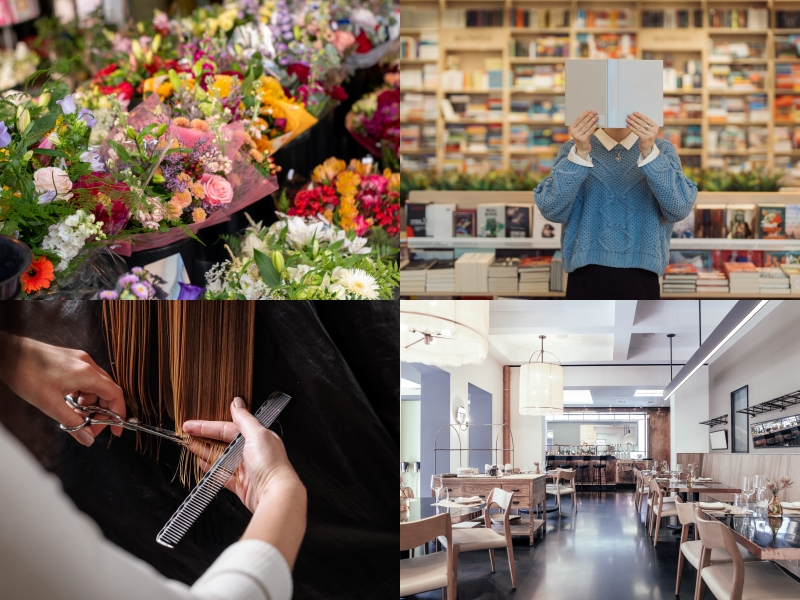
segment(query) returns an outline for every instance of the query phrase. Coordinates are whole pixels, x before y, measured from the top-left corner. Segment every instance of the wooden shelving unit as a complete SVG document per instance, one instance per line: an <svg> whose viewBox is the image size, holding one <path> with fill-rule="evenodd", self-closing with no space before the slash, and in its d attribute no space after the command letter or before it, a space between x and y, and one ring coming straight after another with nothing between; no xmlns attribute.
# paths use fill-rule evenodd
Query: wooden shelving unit
<svg viewBox="0 0 800 600"><path fill-rule="evenodd" d="M655 52L658 58L667 52L682 57L689 55L701 61L703 88L664 92L668 95L695 95L701 98L704 117L700 119L684 119L668 120L664 126L701 125L703 149L680 149L680 155L699 157L701 167L710 167L710 155L706 140L711 129L728 125L747 127L767 127L767 148L716 152L712 156L762 155L768 168L774 168L776 156L800 157L800 151L775 152L773 148L774 130L776 126L800 127L800 122L774 122L774 106L776 95L800 94L800 90L775 90L775 64L800 63L800 58L775 58L775 37L779 35L800 34L800 29L777 29L776 10L800 10L800 0L768 0L764 2L735 0L685 0L674 3L657 0L616 0L606 3L588 0L485 0L481 3L467 0L403 0L403 5L423 9L438 9L438 20L428 28L401 28L401 35L416 37L424 31L437 31L439 35L438 70L440 79L445 69L447 54L484 55L502 59L504 78L502 88L487 90L418 90L435 94L438 107L446 96L452 93L475 95L487 93L502 100L502 151L492 154L499 157L500 168L509 168L512 157L525 155L527 151L509 147L511 124L524 123L545 128L564 124L509 118L512 96L551 98L564 93L551 90L529 90L512 87L507 75L517 64L552 64L562 62L564 58L527 58L510 56L510 42L518 36L560 35L569 37L570 57L575 57L579 33L636 33L636 54L639 59L645 51ZM503 9L506 24L510 8L537 9L569 9L571 27L554 28L473 28L451 29L441 27L444 11L452 8ZM703 26L683 28L651 28L641 27L589 29L577 27L577 10L602 10L610 7L635 9L637 23L641 23L642 11L675 8L701 11L703 16ZM709 120L706 115L711 97L765 94L770 117L767 122L723 123ZM766 69L765 89L752 91L709 89L706 83L709 67L715 64L765 65ZM721 10L751 7L769 9L769 29L740 29L709 26L709 9ZM766 58L744 58L722 63L710 60L710 41L717 38L733 42L753 39L763 42L766 48ZM444 143L447 126L439 108L436 122L436 148L416 151L415 155L435 155L435 164L441 168L446 158ZM546 154L554 157L559 148L553 147ZM447 153L448 157L458 157L457 153ZM400 156L413 154L402 150ZM404 61L409 67L414 61Z"/></svg>

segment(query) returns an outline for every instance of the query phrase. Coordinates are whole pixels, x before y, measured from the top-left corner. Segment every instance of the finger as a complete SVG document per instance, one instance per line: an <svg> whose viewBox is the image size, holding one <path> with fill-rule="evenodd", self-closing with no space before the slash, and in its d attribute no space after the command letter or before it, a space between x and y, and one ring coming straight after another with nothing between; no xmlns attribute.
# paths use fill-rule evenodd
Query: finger
<svg viewBox="0 0 800 600"><path fill-rule="evenodd" d="M579 129L581 129L590 123L595 117L595 115L593 111L587 111L587 112L586 116L582 119L578 126Z"/></svg>
<svg viewBox="0 0 800 600"><path fill-rule="evenodd" d="M593 131L597 126L598 121L598 117L594 116L589 122L585 124L583 129L583 133L589 133Z"/></svg>
<svg viewBox="0 0 800 600"><path fill-rule="evenodd" d="M647 129L646 124L647 126L647 123L638 117L634 115L629 115L628 118L629 121L636 124L637 125L646 130Z"/></svg>
<svg viewBox="0 0 800 600"><path fill-rule="evenodd" d="M657 126L655 122L651 119L645 115L641 113L635 111L633 114L638 117L638 118L651 125L652 126Z"/></svg>
<svg viewBox="0 0 800 600"><path fill-rule="evenodd" d="M77 414L64 400L63 402L48 405L44 413L66 427L75 427L83 423L85 419L85 415ZM69 432L70 435L83 445L87 446L91 446L94 440L94 436L89 428L85 427L77 431Z"/></svg>
<svg viewBox="0 0 800 600"><path fill-rule="evenodd" d="M572 127L576 127L579 123L583 121L586 116L591 112L590 110L586 110L576 117L576 118L573 122Z"/></svg>
<svg viewBox="0 0 800 600"><path fill-rule="evenodd" d="M72 395L73 398L77 397L78 404L82 406L99 406L107 408L107 404L104 400L99 398L96 394L89 393L85 393L78 391ZM105 425L94 424L87 427L95 438L96 438L105 426ZM92 417L98 420L110 420L110 418L104 415L97 414ZM122 428L120 427L112 427L112 433L118 430L121 434ZM85 418L86 415L77 409L72 409ZM119 435L119 433L115 433L115 435Z"/></svg>
<svg viewBox="0 0 800 600"><path fill-rule="evenodd" d="M257 435L266 430L261 424L246 408L242 399L236 396L231 406L231 412L233 420L246 440L250 435Z"/></svg>
<svg viewBox="0 0 800 600"><path fill-rule="evenodd" d="M183 423L182 428L183 432L193 436L219 440L229 443L238 435L239 431L238 427L233 423L226 421L209 421L191 420Z"/></svg>
<svg viewBox="0 0 800 600"><path fill-rule="evenodd" d="M80 390L86 394L95 394L105 401L107 407L114 412L125 418L126 414L124 396L121 388L110 379L105 372L94 367L86 363L86 368L80 371L80 376L76 382Z"/></svg>

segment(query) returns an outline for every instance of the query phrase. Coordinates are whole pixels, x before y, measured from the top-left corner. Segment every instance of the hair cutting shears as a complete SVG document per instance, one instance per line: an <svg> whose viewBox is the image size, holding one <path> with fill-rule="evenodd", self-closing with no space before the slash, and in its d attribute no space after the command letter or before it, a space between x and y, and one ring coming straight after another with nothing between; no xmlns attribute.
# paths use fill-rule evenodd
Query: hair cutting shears
<svg viewBox="0 0 800 600"><path fill-rule="evenodd" d="M63 431L70 432L78 431L89 425L95 424L117 426L127 429L152 434L169 440L184 446L190 445L188 439L180 436L173 432L162 428L143 424L136 418L123 419L120 415L108 409L94 405L86 406L81 405L69 395L65 395L65 401L70 407L86 415L83 423L73 427L59 426ZM105 415L108 419L95 419L92 415Z"/></svg>

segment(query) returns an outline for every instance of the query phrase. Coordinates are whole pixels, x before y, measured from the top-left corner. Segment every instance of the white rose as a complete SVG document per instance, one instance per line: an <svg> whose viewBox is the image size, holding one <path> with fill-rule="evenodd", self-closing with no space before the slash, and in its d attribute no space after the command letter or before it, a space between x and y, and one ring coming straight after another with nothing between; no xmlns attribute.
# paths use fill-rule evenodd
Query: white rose
<svg viewBox="0 0 800 600"><path fill-rule="evenodd" d="M251 232L246 237L241 248L241 253L249 258L254 258L254 250L258 250L262 251L267 245L266 241L262 241L256 233Z"/></svg>
<svg viewBox="0 0 800 600"><path fill-rule="evenodd" d="M36 192L40 194L53 191L56 191L56 199L69 200L73 195L71 192L73 185L66 172L60 168L56 167L43 167L36 171L33 178L35 186Z"/></svg>

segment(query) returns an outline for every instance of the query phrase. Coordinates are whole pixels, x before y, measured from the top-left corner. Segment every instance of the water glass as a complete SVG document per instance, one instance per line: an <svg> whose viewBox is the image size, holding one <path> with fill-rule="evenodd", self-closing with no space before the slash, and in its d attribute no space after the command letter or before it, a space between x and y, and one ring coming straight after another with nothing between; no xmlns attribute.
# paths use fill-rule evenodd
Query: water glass
<svg viewBox="0 0 800 600"><path fill-rule="evenodd" d="M742 485L741 490L744 497L745 505L746 506L750 496L754 493L753 477L749 476L743 476L742 481Z"/></svg>
<svg viewBox="0 0 800 600"><path fill-rule="evenodd" d="M442 479L441 475L437 475L433 474L431 478L431 487L435 494L437 504L440 500L441 492L443 486Z"/></svg>

